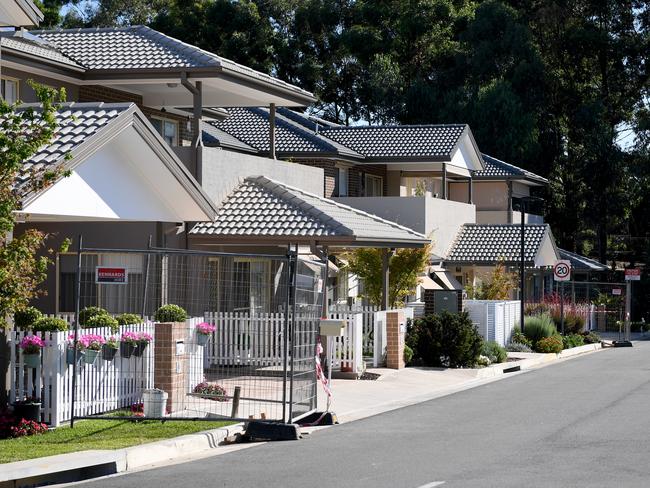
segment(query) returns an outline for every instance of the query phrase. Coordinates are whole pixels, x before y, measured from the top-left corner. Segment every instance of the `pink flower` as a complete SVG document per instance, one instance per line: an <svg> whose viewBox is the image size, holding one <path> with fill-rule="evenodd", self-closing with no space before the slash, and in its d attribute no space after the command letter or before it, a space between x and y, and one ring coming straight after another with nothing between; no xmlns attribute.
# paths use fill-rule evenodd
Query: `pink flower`
<svg viewBox="0 0 650 488"><path fill-rule="evenodd" d="M87 334L81 336L78 341L81 345L82 349L100 350L105 341L104 337L99 335L93 334Z"/></svg>
<svg viewBox="0 0 650 488"><path fill-rule="evenodd" d="M150 343L153 339L153 336L147 333L143 332L138 334L138 342L146 343Z"/></svg>
<svg viewBox="0 0 650 488"><path fill-rule="evenodd" d="M214 325L204 322L203 323L199 323L196 327L197 332L201 334L207 335L211 334L215 332L216 328Z"/></svg>
<svg viewBox="0 0 650 488"><path fill-rule="evenodd" d="M40 337L36 336L26 336L20 342L19 346L25 354L38 354L43 347L45 347L45 343Z"/></svg>
<svg viewBox="0 0 650 488"><path fill-rule="evenodd" d="M129 343L134 345L138 343L139 337L138 333L127 331L123 333L122 333L120 341L125 343Z"/></svg>

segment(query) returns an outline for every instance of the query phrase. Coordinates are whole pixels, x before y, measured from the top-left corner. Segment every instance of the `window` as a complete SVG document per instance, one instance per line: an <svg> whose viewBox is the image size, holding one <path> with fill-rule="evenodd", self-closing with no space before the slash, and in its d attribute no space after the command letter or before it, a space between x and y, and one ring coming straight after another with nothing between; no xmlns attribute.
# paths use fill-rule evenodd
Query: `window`
<svg viewBox="0 0 650 488"><path fill-rule="evenodd" d="M366 174L365 177L365 197L374 197L383 196L383 179L378 176Z"/></svg>
<svg viewBox="0 0 650 488"><path fill-rule="evenodd" d="M338 168L338 196L341 197L348 196L348 188L349 172L348 168Z"/></svg>
<svg viewBox="0 0 650 488"><path fill-rule="evenodd" d="M19 95L19 87L18 80L2 78L0 81L0 91L3 98L7 103L12 104L18 101Z"/></svg>
<svg viewBox="0 0 650 488"><path fill-rule="evenodd" d="M178 122L173 120L166 119L160 118L152 118L151 120L152 124L163 138L170 146L174 146L178 145Z"/></svg>
<svg viewBox="0 0 650 488"><path fill-rule="evenodd" d="M252 314L267 313L270 311L270 289L271 285L270 268L270 262L262 260L236 258L234 263L232 292L233 294L233 308L235 312L247 312Z"/></svg>

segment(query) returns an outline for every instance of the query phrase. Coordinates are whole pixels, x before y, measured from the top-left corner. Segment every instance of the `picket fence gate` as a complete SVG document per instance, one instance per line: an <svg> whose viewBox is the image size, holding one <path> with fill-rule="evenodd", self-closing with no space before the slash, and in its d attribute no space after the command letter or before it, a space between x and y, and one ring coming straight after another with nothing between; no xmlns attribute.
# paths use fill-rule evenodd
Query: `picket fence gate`
<svg viewBox="0 0 650 488"><path fill-rule="evenodd" d="M329 307L330 318L338 317L339 314L349 314L356 313L361 314L362 320L362 350L364 356L373 356L374 341L375 313L380 309L373 305L360 305L334 304Z"/></svg>

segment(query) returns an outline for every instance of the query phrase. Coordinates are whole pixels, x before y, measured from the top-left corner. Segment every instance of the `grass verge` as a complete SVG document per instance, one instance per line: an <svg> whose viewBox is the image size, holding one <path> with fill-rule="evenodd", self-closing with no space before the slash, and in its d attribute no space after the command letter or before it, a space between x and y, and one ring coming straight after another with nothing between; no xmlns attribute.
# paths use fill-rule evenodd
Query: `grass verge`
<svg viewBox="0 0 650 488"><path fill-rule="evenodd" d="M74 430L67 426L60 427L45 434L20 438L0 440L0 463L5 463L59 454L96 449L117 449L193 433L225 426L234 423L229 421L202 421L198 422L186 421L142 421L134 422L119 420L82 420L75 422Z"/></svg>

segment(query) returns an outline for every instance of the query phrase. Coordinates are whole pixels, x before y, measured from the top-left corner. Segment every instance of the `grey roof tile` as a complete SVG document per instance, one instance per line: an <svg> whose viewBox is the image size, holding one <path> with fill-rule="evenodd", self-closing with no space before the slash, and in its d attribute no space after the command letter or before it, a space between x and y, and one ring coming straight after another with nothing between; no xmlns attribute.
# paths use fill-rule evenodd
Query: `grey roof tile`
<svg viewBox="0 0 650 488"><path fill-rule="evenodd" d="M106 104L102 102L95 102L91 103L68 103L63 105L56 115L57 122L59 127L55 136L50 143L42 147L30 158L24 164L16 179L16 189L20 191L23 187L32 173L40 174L44 172L53 170L63 162L66 153L74 150L82 143L105 127L118 116L134 106L134 104L126 103ZM39 104L25 104L18 107L20 111L30 109L39 110ZM4 120L0 119L0 129L8 133L11 129L5 125Z"/></svg>
<svg viewBox="0 0 650 488"><path fill-rule="evenodd" d="M136 70L149 69L154 70L206 68L224 69L262 81L312 98L312 94L305 90L271 76L181 41L144 26L132 26L120 28L99 28L77 29L37 30L31 32L54 45L67 55L91 70Z"/></svg>
<svg viewBox="0 0 650 488"><path fill-rule="evenodd" d="M11 36L3 35L0 39L0 45L3 50L13 51L22 54L36 57L72 67L82 69L83 67L74 60L67 56L54 46L50 45L46 42L39 42L38 39L31 39L27 37L19 36L15 34Z"/></svg>
<svg viewBox="0 0 650 488"><path fill-rule="evenodd" d="M519 225L471 224L465 224L459 232L444 262L483 264L491 264L499 261L510 262L520 262L521 229ZM545 236L549 230L547 224L527 224L525 231L525 261L530 262L534 261Z"/></svg>
<svg viewBox="0 0 650 488"><path fill-rule="evenodd" d="M204 145L211 147L222 147L235 150L252 153L257 153L258 150L209 123L205 122L202 125L202 136Z"/></svg>
<svg viewBox="0 0 650 488"><path fill-rule="evenodd" d="M193 235L205 235L225 237L264 236L277 236L290 238L303 237L314 237L323 240L327 239L357 241L377 241L401 243L427 243L426 237L408 228L356 209L261 176L247 178L222 202L214 222L199 223L189 232Z"/></svg>
<svg viewBox="0 0 650 488"><path fill-rule="evenodd" d="M356 158L363 158L363 156L338 143L320 135L287 117L283 111L276 113L276 149L277 153L298 154L318 154L341 155ZM222 121L211 123L216 127L263 153L268 153L270 145L269 130L269 111L265 108L228 108L229 117Z"/></svg>
<svg viewBox="0 0 650 488"><path fill-rule="evenodd" d="M467 126L463 124L449 125L375 126L324 128L321 133L325 136L370 158L400 158L411 157L434 158L450 158L453 151Z"/></svg>
<svg viewBox="0 0 650 488"><path fill-rule="evenodd" d="M507 178L520 178L529 179L545 183L548 183L548 180L542 177L524 169L505 162L485 154L482 154L485 165L483 170L473 172L476 179L486 178L484 179Z"/></svg>

